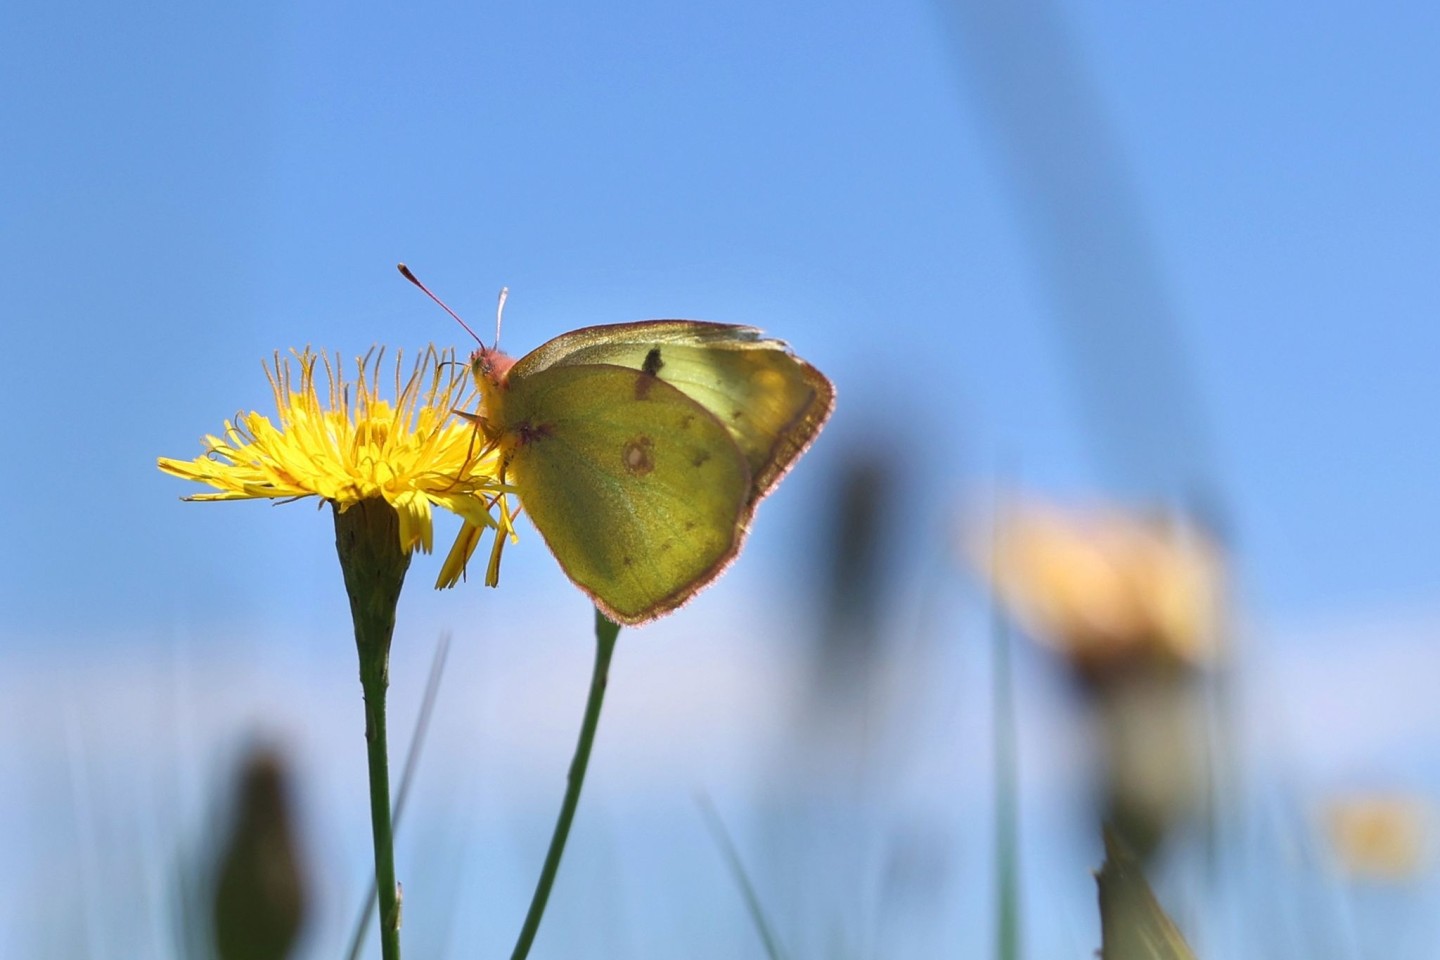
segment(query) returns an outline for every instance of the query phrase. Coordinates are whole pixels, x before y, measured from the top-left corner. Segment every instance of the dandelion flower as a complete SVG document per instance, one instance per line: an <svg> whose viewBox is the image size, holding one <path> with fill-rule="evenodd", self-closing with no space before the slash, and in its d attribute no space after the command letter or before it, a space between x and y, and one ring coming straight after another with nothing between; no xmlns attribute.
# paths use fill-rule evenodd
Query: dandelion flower
<svg viewBox="0 0 1440 960"><path fill-rule="evenodd" d="M433 347L424 352L403 383L401 361L395 364L395 401L380 397L383 349L357 361L356 382L347 384L339 359L306 350L284 359L278 354L266 368L278 409L279 425L253 411L226 422L222 437L205 437L206 454L191 460L159 458L158 467L169 474L213 486L220 492L195 494L187 500L297 499L314 496L330 502L341 515L363 501L382 500L396 512L401 550L430 552L433 542L432 508L440 506L462 517L469 542L461 566L482 529L497 528L509 535L512 515L501 502L507 489L498 481L498 454L484 446L473 425L452 412L474 401L474 388L463 364L455 364L452 352L439 353ZM498 502L500 521L490 511ZM317 383L322 365L325 383Z"/></svg>
<svg viewBox="0 0 1440 960"><path fill-rule="evenodd" d="M278 353L266 370L275 396L279 425L255 411L226 422L223 437L205 437L206 454L189 461L159 458L160 470L214 487L218 492L193 495L191 500L296 499L314 496L332 504L337 550L351 610L363 692L381 948L385 960L399 960L400 898L395 872L385 708L389 655L400 594L413 550L432 550L434 506L444 507L465 519L464 532L446 565L465 562L483 528L498 530L490 573L498 573L499 549L513 516L503 501L509 490L500 483L498 454L456 410L475 399L466 367L431 348L420 356L406 380L397 358L393 402L379 396L383 350L358 360L356 382L347 385L340 360L306 350L284 360ZM322 363L327 389L322 396L316 376ZM498 504L499 521L490 514Z"/></svg>

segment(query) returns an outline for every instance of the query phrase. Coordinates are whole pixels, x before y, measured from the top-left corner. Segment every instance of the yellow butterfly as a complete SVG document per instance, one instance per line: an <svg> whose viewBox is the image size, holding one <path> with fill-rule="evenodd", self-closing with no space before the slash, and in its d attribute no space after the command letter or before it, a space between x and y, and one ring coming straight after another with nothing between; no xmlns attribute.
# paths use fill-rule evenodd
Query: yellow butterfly
<svg viewBox="0 0 1440 960"><path fill-rule="evenodd" d="M834 385L816 369L791 353L787 345L750 327L686 320L658 320L588 327L562 334L517 360L483 344L472 356L471 367L482 397L478 428L501 451L502 478L516 485L523 507L571 580L613 621L635 626L675 610L718 577L738 553L756 508L815 438L834 407Z"/></svg>

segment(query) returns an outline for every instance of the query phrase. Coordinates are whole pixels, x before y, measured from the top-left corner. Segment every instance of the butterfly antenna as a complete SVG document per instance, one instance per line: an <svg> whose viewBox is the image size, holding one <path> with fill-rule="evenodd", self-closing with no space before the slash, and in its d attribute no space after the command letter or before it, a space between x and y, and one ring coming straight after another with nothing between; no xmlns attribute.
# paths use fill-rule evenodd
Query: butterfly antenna
<svg viewBox="0 0 1440 960"><path fill-rule="evenodd" d="M503 311L508 295L508 287L502 287L498 298L495 346L498 350L503 315Z"/></svg>
<svg viewBox="0 0 1440 960"><path fill-rule="evenodd" d="M438 297L416 277L403 262L397 265L400 273L446 311L458 323L479 343L484 346L483 342L456 312L454 311Z"/></svg>

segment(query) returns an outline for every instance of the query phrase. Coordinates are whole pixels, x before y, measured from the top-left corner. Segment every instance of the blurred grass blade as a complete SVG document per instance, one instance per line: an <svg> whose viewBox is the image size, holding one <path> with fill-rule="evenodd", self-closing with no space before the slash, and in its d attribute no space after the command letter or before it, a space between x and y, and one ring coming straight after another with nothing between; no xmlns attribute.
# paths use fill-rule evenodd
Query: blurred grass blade
<svg viewBox="0 0 1440 960"><path fill-rule="evenodd" d="M1102 960L1195 960L1195 956L1179 931L1157 902L1145 878L1140 864L1108 828L1105 832L1106 862L1097 876L1102 927Z"/></svg>
<svg viewBox="0 0 1440 960"><path fill-rule="evenodd" d="M756 891L746 871L731 837L712 802L706 795L700 794L697 799L708 826L730 869L732 878L740 889L752 922L763 943L767 957L771 960L784 960L785 956L772 927L765 914Z"/></svg>

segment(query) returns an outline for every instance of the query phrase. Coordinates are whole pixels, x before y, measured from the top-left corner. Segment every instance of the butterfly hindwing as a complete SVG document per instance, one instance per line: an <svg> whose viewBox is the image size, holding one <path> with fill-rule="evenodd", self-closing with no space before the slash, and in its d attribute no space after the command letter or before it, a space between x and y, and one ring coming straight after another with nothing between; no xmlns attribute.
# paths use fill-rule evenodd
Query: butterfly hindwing
<svg viewBox="0 0 1440 960"><path fill-rule="evenodd" d="M728 431L744 455L751 471L751 501L763 498L813 439L833 408L833 386L818 370L792 354L783 342L765 337L756 328L694 321L662 320L582 328L559 336L526 355L511 373L512 380L532 377L545 370L603 363L644 371L673 386L710 412Z"/></svg>
<svg viewBox="0 0 1440 960"><path fill-rule="evenodd" d="M702 405L645 367L643 357L637 369L608 363L563 364L511 374L505 404L506 433L503 443L508 475L522 492L522 503L567 574L614 620L641 623L676 608L721 572L738 549L751 508L752 470L730 430Z"/></svg>

